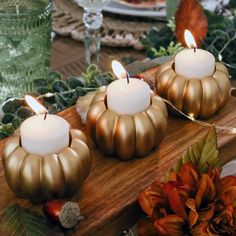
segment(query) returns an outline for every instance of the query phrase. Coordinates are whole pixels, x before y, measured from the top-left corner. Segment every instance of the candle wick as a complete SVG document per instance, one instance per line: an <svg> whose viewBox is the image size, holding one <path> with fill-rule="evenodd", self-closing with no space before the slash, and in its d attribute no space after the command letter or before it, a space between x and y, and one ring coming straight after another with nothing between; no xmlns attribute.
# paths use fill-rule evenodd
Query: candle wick
<svg viewBox="0 0 236 236"><path fill-rule="evenodd" d="M129 74L127 72L126 74L127 82L129 85L130 79Z"/></svg>
<svg viewBox="0 0 236 236"><path fill-rule="evenodd" d="M196 47L194 47L194 53L196 53Z"/></svg>
<svg viewBox="0 0 236 236"><path fill-rule="evenodd" d="M45 120L46 120L48 112L45 112L44 119Z"/></svg>

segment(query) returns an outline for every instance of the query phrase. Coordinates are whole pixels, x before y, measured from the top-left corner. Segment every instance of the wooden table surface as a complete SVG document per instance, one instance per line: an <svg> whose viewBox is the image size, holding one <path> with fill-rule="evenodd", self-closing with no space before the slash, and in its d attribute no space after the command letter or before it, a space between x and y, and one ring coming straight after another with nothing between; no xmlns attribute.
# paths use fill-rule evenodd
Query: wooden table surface
<svg viewBox="0 0 236 236"><path fill-rule="evenodd" d="M170 117L168 121L168 128L166 137L158 149L151 153L148 157L125 162L120 161L114 158L108 158L103 156L90 141L90 146L93 158L93 166L89 177L84 183L83 188L72 198L80 204L82 214L87 218L79 224L74 231L67 232L66 235L87 236L117 236L137 221L140 215L140 209L137 203L137 198L140 192L150 185L150 183L156 179L162 179L167 170L172 167L183 151L206 133L208 129L183 119ZM80 72L82 67L81 55L82 51L79 47L75 50L77 43L70 40L61 38L53 43L53 50L52 67L64 73L65 75L76 74ZM3 167L0 161L0 187L1 191L0 204L0 209L9 204L17 202L22 206L41 212L42 205L34 205L24 199L20 199L16 198L5 182ZM225 135L218 133L218 145L222 162L226 162L235 157L236 149L236 135ZM211 120L219 125L236 126L236 98L231 98L225 107L215 116ZM59 114L69 121L72 127L81 129L86 133L85 127L81 123L79 118L73 107ZM105 67L106 59L106 53L114 56L117 51L110 49L104 49L102 63ZM0 142L0 153L3 146L4 142ZM141 53L134 54L141 57ZM130 53L133 51L125 50Z"/></svg>
<svg viewBox="0 0 236 236"><path fill-rule="evenodd" d="M68 37L61 37L57 36L52 45L51 67L55 70L59 71L66 76L76 75L80 75L85 69L84 58L84 51L83 44L79 42L75 41ZM105 47L101 46L100 61L99 67L103 71L108 70L108 64L112 59L117 58L115 59L120 60L124 57L130 56L137 60L140 60L145 58L144 52L140 51L137 51L132 48L121 48Z"/></svg>

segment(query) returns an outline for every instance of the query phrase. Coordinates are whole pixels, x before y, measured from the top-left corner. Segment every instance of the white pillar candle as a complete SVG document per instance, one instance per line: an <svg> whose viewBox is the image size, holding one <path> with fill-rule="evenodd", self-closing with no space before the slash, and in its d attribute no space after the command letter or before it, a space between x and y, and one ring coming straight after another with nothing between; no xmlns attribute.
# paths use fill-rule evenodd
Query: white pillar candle
<svg viewBox="0 0 236 236"><path fill-rule="evenodd" d="M185 30L185 40L189 47L193 46L194 48L190 49L186 49L178 53L175 58L175 72L179 75L181 75L187 78L193 78L200 79L208 76L212 76L215 70L215 59L213 55L209 52L205 50L200 49L196 49L196 44L192 35L189 31Z"/></svg>
<svg viewBox="0 0 236 236"><path fill-rule="evenodd" d="M150 104L150 89L149 85L145 82L141 80L130 78L129 84L126 79L120 79L113 82L108 86L107 91L107 105L109 109L117 113L117 114L124 115L124 114L131 115L141 112L145 111L149 108Z"/></svg>
<svg viewBox="0 0 236 236"><path fill-rule="evenodd" d="M41 115L36 115L29 118L25 120L22 124L20 128L21 138L21 142L22 146L28 153L35 154L41 156L47 155L49 154L58 153L62 150L69 145L69 130L70 126L67 121L60 117L55 115L48 114L45 119L45 114L39 114ZM37 107L39 108L38 112L46 111L47 110L35 101L33 107Z"/></svg>

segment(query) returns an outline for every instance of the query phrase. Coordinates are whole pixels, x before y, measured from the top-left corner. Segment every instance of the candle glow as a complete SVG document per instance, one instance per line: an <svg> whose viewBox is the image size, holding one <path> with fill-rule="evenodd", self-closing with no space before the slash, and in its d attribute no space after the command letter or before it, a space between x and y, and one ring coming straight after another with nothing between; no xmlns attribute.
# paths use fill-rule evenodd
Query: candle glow
<svg viewBox="0 0 236 236"><path fill-rule="evenodd" d="M67 121L60 117L55 115L49 114L47 115L48 112L46 108L39 103L36 99L32 97L27 95L25 99L27 103L37 115L32 116L25 120L22 124L20 128L21 138L21 143L23 148L29 153L41 156L53 154L58 153L62 150L69 145L69 132L70 126Z"/></svg>
<svg viewBox="0 0 236 236"><path fill-rule="evenodd" d="M107 105L109 109L115 112L120 115L132 115L141 112L145 111L149 108L150 104L150 89L149 85L145 82L141 80L133 78L129 78L129 75L122 65L118 61L114 60L112 62L112 68L114 73L119 79L112 82L107 88ZM127 78L127 81L124 79Z"/></svg>
<svg viewBox="0 0 236 236"><path fill-rule="evenodd" d="M191 48L197 48L197 46L194 38L191 32L187 29L185 29L184 34L185 41L188 47Z"/></svg>
<svg viewBox="0 0 236 236"><path fill-rule="evenodd" d="M185 49L179 52L175 57L175 70L176 74L183 76L186 78L193 79L201 79L210 76L214 73L215 67L215 59L213 55L209 52L205 50L201 49L196 50L197 46L197 45L192 34L189 30L185 29L184 35L186 43L190 49L187 49ZM190 48L194 48L194 50L193 50Z"/></svg>
<svg viewBox="0 0 236 236"><path fill-rule="evenodd" d="M115 60L113 60L111 65L112 67L113 72L118 79L122 79L126 78L127 74L128 74L126 70L124 68L121 63Z"/></svg>
<svg viewBox="0 0 236 236"><path fill-rule="evenodd" d="M25 99L30 108L37 114L44 114L48 112L46 108L40 104L37 100L32 97L32 96L27 95L26 94Z"/></svg>

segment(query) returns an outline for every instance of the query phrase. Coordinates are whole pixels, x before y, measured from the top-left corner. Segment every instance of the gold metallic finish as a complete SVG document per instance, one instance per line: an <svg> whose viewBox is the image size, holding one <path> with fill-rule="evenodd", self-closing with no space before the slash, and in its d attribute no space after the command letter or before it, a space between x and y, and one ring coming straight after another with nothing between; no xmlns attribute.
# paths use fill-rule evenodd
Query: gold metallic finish
<svg viewBox="0 0 236 236"><path fill-rule="evenodd" d="M98 145L101 150L107 155L111 155L113 154L114 146L114 140L113 135L116 122L117 122L118 116L117 114L108 109L97 119L96 128L96 139L99 140ZM105 126L105 130L104 128Z"/></svg>
<svg viewBox="0 0 236 236"><path fill-rule="evenodd" d="M230 96L231 86L230 87L229 73L226 67L222 64L218 62L216 64L215 71L212 76L199 79L189 79L175 73L174 68L174 61L172 60L161 66L157 74L156 79L156 93L162 97L166 99L178 109L186 114L194 117L209 118L217 112L228 100Z"/></svg>
<svg viewBox="0 0 236 236"><path fill-rule="evenodd" d="M155 146L158 146L164 138L167 126L167 116L160 110L162 109L157 109L153 107L150 107L146 112L151 121L153 125L155 136ZM155 118L158 117L158 119Z"/></svg>
<svg viewBox="0 0 236 236"><path fill-rule="evenodd" d="M212 77L208 77L201 79L202 81L203 98L201 106L201 110L200 114L205 114L206 117L209 117L216 112L220 103L220 99L221 93L219 86L216 80L212 79Z"/></svg>
<svg viewBox="0 0 236 236"><path fill-rule="evenodd" d="M98 118L99 118L102 113L106 111L106 106L104 102L104 101L106 94L105 92L100 92L96 94L91 103L90 106L91 109L88 110L87 116L91 117L89 118L91 119L87 119L86 124L87 124L87 128L88 132L93 140L97 139L96 138L96 122Z"/></svg>
<svg viewBox="0 0 236 236"><path fill-rule="evenodd" d="M203 97L202 92L203 94L201 82L199 79L191 79L193 80L188 80L187 83L186 87L189 88L185 91L184 102L183 111L186 113L191 114L195 114L195 116L199 116L201 110L202 98Z"/></svg>
<svg viewBox="0 0 236 236"><path fill-rule="evenodd" d="M39 156L27 153L22 147L20 143L20 137L19 133L15 133L15 135L9 138L4 147L3 152L3 164L4 166L6 179L9 186L16 195L20 197L27 198L33 202L41 202L55 198L60 198L69 197L77 191L90 172L92 161L89 149L87 145L87 138L80 130L70 129L70 135L71 139L69 148L67 147L59 153L43 156Z"/></svg>
<svg viewBox="0 0 236 236"><path fill-rule="evenodd" d="M216 69L217 71L221 71L224 72L229 78L229 72L225 65L219 62L216 62Z"/></svg>
<svg viewBox="0 0 236 236"><path fill-rule="evenodd" d="M135 145L136 133L134 132L135 128L135 124L132 116L128 115L121 115L119 117L114 130L114 147L116 152L115 155L119 156L122 160L131 159L134 155L135 149Z"/></svg>
<svg viewBox="0 0 236 236"><path fill-rule="evenodd" d="M169 87L168 86L167 98L170 102L180 110L184 109L183 108L183 94L185 93L185 89L187 80L183 77L177 75L175 78L173 78L171 83Z"/></svg>
<svg viewBox="0 0 236 236"><path fill-rule="evenodd" d="M148 153L150 153L154 146L155 142L155 138L154 125L153 125L151 120L144 111L143 113L139 113L135 114L133 118L134 120L136 131L136 138L135 155L139 157L145 156Z"/></svg>
<svg viewBox="0 0 236 236"><path fill-rule="evenodd" d="M153 93L152 100L152 107L150 107L150 109L154 106L156 107L154 108L159 108L159 109L163 114L166 119L168 118L168 113L165 103L164 103L162 98L158 96L154 96L154 95Z"/></svg>
<svg viewBox="0 0 236 236"><path fill-rule="evenodd" d="M138 113L134 115L119 115L107 108L106 97L106 92L99 92L94 98L88 111L86 124L88 132L90 136L104 154L108 156L115 156L122 160L129 160L135 157L142 157L148 155L153 149L157 147L164 138L167 126L167 109L165 104L161 98L151 92L151 104L148 110L145 112Z"/></svg>

